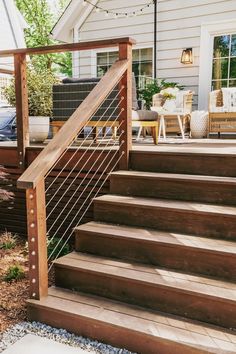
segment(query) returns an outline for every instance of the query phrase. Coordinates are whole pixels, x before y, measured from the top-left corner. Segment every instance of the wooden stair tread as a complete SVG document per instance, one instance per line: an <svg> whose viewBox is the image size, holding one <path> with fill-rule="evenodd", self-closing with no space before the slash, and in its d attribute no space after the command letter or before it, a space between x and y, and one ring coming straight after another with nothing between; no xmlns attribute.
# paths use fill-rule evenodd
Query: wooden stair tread
<svg viewBox="0 0 236 354"><path fill-rule="evenodd" d="M123 171L116 171L111 173L111 176L120 177L130 177L140 179L138 178L153 179L157 179L155 178L162 179L179 180L183 181L190 180L200 182L213 182L220 183L235 184L236 186L236 178L234 177L209 176L201 175L178 174L174 173L164 173L154 172L136 171L128 170L130 171L125 171L121 170Z"/></svg>
<svg viewBox="0 0 236 354"><path fill-rule="evenodd" d="M77 270L84 272L91 272L105 276L118 278L132 282L136 282L141 283L155 287L165 287L175 289L180 292L189 293L199 296L211 297L217 298L219 302L222 301L236 302L236 284L235 284L201 276L197 276L165 269L154 266L143 265L136 263L124 262L107 258L76 252L73 252L55 261L54 264L60 267Z"/></svg>
<svg viewBox="0 0 236 354"><path fill-rule="evenodd" d="M28 301L29 306L41 309L47 309L55 315L55 312L63 316L66 312L72 315L76 322L76 316L79 318L87 318L91 321L91 326L105 323L110 325L114 329L121 327L136 333L139 332L151 339L154 337L167 342L171 341L174 346L181 344L191 348L196 348L207 353L224 354L232 354L236 352L236 336L228 331L222 330L218 327L208 325L174 316L164 314L154 311L150 311L136 306L130 305L100 297L79 293L75 293L70 291L58 288L50 288L48 296L39 301L33 300Z"/></svg>
<svg viewBox="0 0 236 354"><path fill-rule="evenodd" d="M140 206L144 208L164 208L174 210L177 212L179 211L183 211L186 213L198 212L203 214L207 213L211 214L229 216L236 216L236 207L233 207L225 205L218 205L202 203L187 201L182 201L161 199L147 198L140 197L124 196L116 195L108 194L110 195L105 195L94 199L94 201L100 203L104 203L113 205L117 204L125 206Z"/></svg>
<svg viewBox="0 0 236 354"><path fill-rule="evenodd" d="M236 256L236 243L231 241L216 239L212 239L208 238L176 233L166 232L153 229L140 228L129 226L95 222L91 222L79 226L74 230L80 231L84 231L90 233L96 233L96 237L99 237L99 235L104 235L109 236L112 238L133 239L131 240L142 242L148 241L157 244L166 244L171 245L174 247L185 247L197 249L206 250L206 252L212 251L213 253L218 252L226 254L231 254L232 256Z"/></svg>

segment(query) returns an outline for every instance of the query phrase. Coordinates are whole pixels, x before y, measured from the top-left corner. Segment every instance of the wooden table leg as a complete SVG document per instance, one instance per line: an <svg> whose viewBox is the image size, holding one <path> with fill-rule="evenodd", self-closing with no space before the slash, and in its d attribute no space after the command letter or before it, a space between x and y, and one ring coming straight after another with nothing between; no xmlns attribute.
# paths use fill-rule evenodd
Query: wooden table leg
<svg viewBox="0 0 236 354"><path fill-rule="evenodd" d="M181 120L181 119L180 115L177 115L178 122L182 137L183 141L185 139L183 127Z"/></svg>

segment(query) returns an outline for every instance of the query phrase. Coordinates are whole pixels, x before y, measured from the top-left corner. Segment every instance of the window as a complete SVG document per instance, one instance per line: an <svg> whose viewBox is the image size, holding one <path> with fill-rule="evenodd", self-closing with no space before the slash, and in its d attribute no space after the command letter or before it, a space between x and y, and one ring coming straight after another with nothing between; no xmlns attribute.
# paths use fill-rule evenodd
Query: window
<svg viewBox="0 0 236 354"><path fill-rule="evenodd" d="M231 35L223 35L214 37L213 53L212 80L212 89L214 90L219 89L223 87L236 87L236 33Z"/></svg>
<svg viewBox="0 0 236 354"><path fill-rule="evenodd" d="M153 67L153 52L152 48L144 48L142 49L137 49L133 50L133 71L135 74L135 76L145 76L152 77ZM97 76L100 77L104 75L108 69L118 58L118 53L117 51L115 52L105 52L97 53Z"/></svg>

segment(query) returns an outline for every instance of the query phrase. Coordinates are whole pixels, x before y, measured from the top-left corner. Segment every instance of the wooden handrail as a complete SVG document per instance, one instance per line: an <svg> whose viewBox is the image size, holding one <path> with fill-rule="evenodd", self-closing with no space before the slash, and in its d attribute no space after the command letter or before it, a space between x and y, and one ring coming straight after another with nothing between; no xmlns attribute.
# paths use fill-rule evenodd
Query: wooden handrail
<svg viewBox="0 0 236 354"><path fill-rule="evenodd" d="M35 188L37 184L46 174L59 158L61 155L70 144L80 131L86 124L86 123L94 114L110 93L116 86L119 82L124 74L128 69L130 63L128 59L116 61L86 98L67 121L56 135L21 176L18 180L17 187L23 189L31 189Z"/></svg>
<svg viewBox="0 0 236 354"><path fill-rule="evenodd" d="M89 50L102 48L118 46L120 44L130 44L132 45L136 43L136 41L128 36L123 38L118 38L106 40L94 41L83 42L66 44L53 45L44 47L26 48L15 49L5 50L0 51L0 57L7 57L11 56L15 54L34 55L54 53L73 51Z"/></svg>

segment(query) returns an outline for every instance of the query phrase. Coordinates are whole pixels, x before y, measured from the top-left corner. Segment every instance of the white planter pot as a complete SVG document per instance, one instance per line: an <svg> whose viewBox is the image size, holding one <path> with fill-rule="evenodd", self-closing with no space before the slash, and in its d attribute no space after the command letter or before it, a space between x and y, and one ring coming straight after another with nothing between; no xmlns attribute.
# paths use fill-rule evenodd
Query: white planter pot
<svg viewBox="0 0 236 354"><path fill-rule="evenodd" d="M49 131L50 121L49 117L44 117L40 116L35 117L31 116L29 118L29 130L30 142L44 142L44 140L48 137Z"/></svg>
<svg viewBox="0 0 236 354"><path fill-rule="evenodd" d="M204 111L195 111L191 113L191 119L190 123L191 137L197 139L199 139L207 137L208 131L208 112Z"/></svg>

